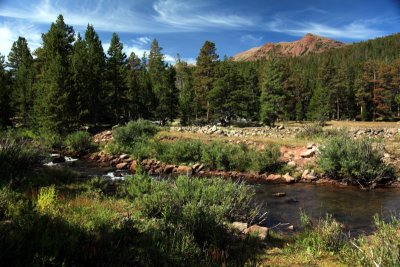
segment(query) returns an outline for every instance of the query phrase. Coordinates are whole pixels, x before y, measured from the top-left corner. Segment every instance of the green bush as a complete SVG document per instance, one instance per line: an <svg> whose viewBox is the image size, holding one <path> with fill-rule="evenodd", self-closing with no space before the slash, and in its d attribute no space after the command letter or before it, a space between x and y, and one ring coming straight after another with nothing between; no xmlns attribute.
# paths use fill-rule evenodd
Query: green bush
<svg viewBox="0 0 400 267"><path fill-rule="evenodd" d="M72 133L67 136L66 139L65 143L69 150L74 153L79 153L79 154L83 153L87 153L91 151L93 149L94 145L92 142L91 137L89 133L84 131L79 131Z"/></svg>
<svg viewBox="0 0 400 267"><path fill-rule="evenodd" d="M249 149L246 145L233 145L220 142L214 142L203 147L202 153L201 162L212 169L225 170L250 171L248 170L259 172L272 171L276 169L279 164L279 150L277 146L270 146L262 151Z"/></svg>
<svg viewBox="0 0 400 267"><path fill-rule="evenodd" d="M0 181L7 182L10 180L21 179L26 173L31 172L34 166L39 164L43 158L42 154L42 150L36 147L32 146L30 142L23 140L16 140L10 137L6 137L4 138L0 138Z"/></svg>
<svg viewBox="0 0 400 267"><path fill-rule="evenodd" d="M158 143L156 147L157 154L157 158L162 161L173 164L189 163L200 162L201 156L201 151L204 144L200 141L188 141L178 140L178 141L162 143Z"/></svg>
<svg viewBox="0 0 400 267"><path fill-rule="evenodd" d="M382 220L377 216L374 216L374 221L376 229L375 234L368 236L361 236L355 240L350 241L351 249L344 251L345 253L346 261L353 265L362 266L400 266L400 240L399 235L400 221L396 218L392 218L391 222L387 223Z"/></svg>
<svg viewBox="0 0 400 267"><path fill-rule="evenodd" d="M296 134L297 139L298 138L305 139L326 138L338 136L346 134L345 133L345 132L340 130L334 129L324 129L322 125L319 123L314 123L312 124L308 124L303 127L303 130Z"/></svg>
<svg viewBox="0 0 400 267"><path fill-rule="evenodd" d="M113 137L116 144L122 148L131 148L138 142L142 140L146 140L151 137L155 135L159 130L159 128L151 122L143 120L136 121L131 121L125 126L116 128L113 132Z"/></svg>
<svg viewBox="0 0 400 267"><path fill-rule="evenodd" d="M300 216L303 229L299 236L295 239L295 243L293 248L297 251L304 252L310 256L319 256L327 252L334 253L338 253L345 247L347 238L343 231L341 224L339 223L328 214L323 218L319 219L317 223L313 225L308 215L303 212L301 212Z"/></svg>
<svg viewBox="0 0 400 267"><path fill-rule="evenodd" d="M351 183L357 185L366 186L373 188L378 185L387 183L395 178L394 171L392 167L385 164L382 159L382 153L378 150L373 148L371 141L365 139L353 140L345 136L341 136L330 139L326 144L325 147L321 148L321 154L318 161L318 165L325 174L331 178Z"/></svg>
<svg viewBox="0 0 400 267"><path fill-rule="evenodd" d="M237 184L230 181L215 178L211 179L198 179L181 176L171 181L157 181L147 179L143 176L135 177L129 182L132 190L129 191L136 208L149 224L145 227L150 228L153 233L154 242L163 255L169 255L169 259L163 259L157 264L164 264L174 258L176 260L169 263L175 265L206 265L211 260L211 253L225 251L227 255L234 255L235 246L227 224L233 220L240 220L245 221L255 216L257 210L249 203L254 193L250 188L242 184ZM242 247L243 251L241 256L245 258L246 247ZM237 255L230 258L237 259Z"/></svg>

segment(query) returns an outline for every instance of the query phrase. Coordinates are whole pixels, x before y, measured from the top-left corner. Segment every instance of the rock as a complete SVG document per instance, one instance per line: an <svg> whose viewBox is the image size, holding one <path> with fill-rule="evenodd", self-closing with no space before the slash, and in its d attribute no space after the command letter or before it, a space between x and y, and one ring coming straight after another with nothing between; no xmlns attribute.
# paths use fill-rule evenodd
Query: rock
<svg viewBox="0 0 400 267"><path fill-rule="evenodd" d="M308 144L307 144L306 148L309 149L313 149L311 148L315 147L317 146L313 143L310 143Z"/></svg>
<svg viewBox="0 0 400 267"><path fill-rule="evenodd" d="M286 193L282 192L276 192L278 193L273 193L272 196L277 197L282 197L286 196Z"/></svg>
<svg viewBox="0 0 400 267"><path fill-rule="evenodd" d="M247 223L239 222L233 222L231 225L233 229L237 229L238 231L243 232L248 228L248 224Z"/></svg>
<svg viewBox="0 0 400 267"><path fill-rule="evenodd" d="M268 231L270 230L266 227L262 227L257 225L253 225L247 228L242 232L245 234L252 234L256 235L262 240L264 240L268 235Z"/></svg>
<svg viewBox="0 0 400 267"><path fill-rule="evenodd" d="M317 179L316 175L315 174L314 170L311 171L311 173L308 169L304 171L301 177L303 180L307 180L312 181Z"/></svg>
<svg viewBox="0 0 400 267"><path fill-rule="evenodd" d="M193 169L191 167L185 166L179 166L176 168L176 172L179 174L190 175L193 173Z"/></svg>
<svg viewBox="0 0 400 267"><path fill-rule="evenodd" d="M133 173L137 172L136 171L137 165L138 165L137 160L133 160L130 166L129 170Z"/></svg>
<svg viewBox="0 0 400 267"><path fill-rule="evenodd" d="M171 174L173 171L175 167L174 165L166 165L164 168L164 173L167 174Z"/></svg>
<svg viewBox="0 0 400 267"><path fill-rule="evenodd" d="M66 161L64 156L60 155L54 155L52 158L52 163L64 163Z"/></svg>
<svg viewBox="0 0 400 267"><path fill-rule="evenodd" d="M291 161L287 163L287 166L292 167L296 167L296 162L295 161Z"/></svg>
<svg viewBox="0 0 400 267"><path fill-rule="evenodd" d="M281 178L285 179L286 183L291 183L295 182L295 179L288 173L287 173Z"/></svg>
<svg viewBox="0 0 400 267"><path fill-rule="evenodd" d="M311 149L309 149L307 150L302 152L301 155L302 158L309 158L313 157L316 153L316 149L314 149L315 147Z"/></svg>
<svg viewBox="0 0 400 267"><path fill-rule="evenodd" d="M116 166L117 169L124 169L128 167L128 163L126 162L121 162L123 163L118 163Z"/></svg>
<svg viewBox="0 0 400 267"><path fill-rule="evenodd" d="M285 180L281 178L283 177L282 176L278 174L271 174L266 177L266 181L270 182L279 183L283 182Z"/></svg>
<svg viewBox="0 0 400 267"><path fill-rule="evenodd" d="M127 154L122 154L118 157L122 160L129 159L130 156Z"/></svg>
<svg viewBox="0 0 400 267"><path fill-rule="evenodd" d="M282 130L286 128L282 125L281 125L277 128L280 130Z"/></svg>
<svg viewBox="0 0 400 267"><path fill-rule="evenodd" d="M287 228L288 230L293 231L294 230L294 226L293 225L289 225Z"/></svg>
<svg viewBox="0 0 400 267"><path fill-rule="evenodd" d="M391 158L391 155L388 153L384 153L383 157L384 155L384 158Z"/></svg>

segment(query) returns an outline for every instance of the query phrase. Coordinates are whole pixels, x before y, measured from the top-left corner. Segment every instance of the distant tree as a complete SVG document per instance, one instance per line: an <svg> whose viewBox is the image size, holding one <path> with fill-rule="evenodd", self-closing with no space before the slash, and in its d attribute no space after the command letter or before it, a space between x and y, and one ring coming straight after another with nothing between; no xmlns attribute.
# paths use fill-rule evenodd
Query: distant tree
<svg viewBox="0 0 400 267"><path fill-rule="evenodd" d="M104 106L105 104L103 100L105 97L105 85L106 57L103 48L102 43L97 33L92 25L88 25L85 34L84 40L86 45L87 75L87 90L84 96L84 108L89 111L89 118L91 123L96 124L102 120L102 110L104 110Z"/></svg>
<svg viewBox="0 0 400 267"><path fill-rule="evenodd" d="M178 91L179 95L179 113L182 125L186 125L192 121L194 114L194 108L193 103L195 95L193 84L193 67L189 66L187 62L183 61L178 54L175 66L176 76L175 81L175 85Z"/></svg>
<svg viewBox="0 0 400 267"><path fill-rule="evenodd" d="M196 119L203 114L203 110L205 110L206 120L209 121L210 117L210 112L211 108L208 95L212 88L215 78L215 67L219 57L216 52L216 48L214 42L206 41L200 50L200 52L196 60L196 67L194 73L194 81L193 81L195 92L195 100L194 102Z"/></svg>
<svg viewBox="0 0 400 267"><path fill-rule="evenodd" d="M260 118L262 122L272 126L275 123L277 119L282 117L284 113L283 107L284 95L282 89L282 74L279 63L276 58L272 58L267 62L263 71L261 83L260 108Z"/></svg>
<svg viewBox="0 0 400 267"><path fill-rule="evenodd" d="M71 64L70 60L72 52L72 45L75 39L73 28L64 23L63 15L59 15L55 23L52 23L50 29L47 33L42 35L43 42L43 46L37 53L38 66L40 67L35 87L37 94L34 106L35 121L37 126L42 132L57 133L64 133L69 131L77 124L74 120L76 112L75 103L70 99L73 89L73 85L71 77Z"/></svg>
<svg viewBox="0 0 400 267"><path fill-rule="evenodd" d="M117 123L121 121L121 117L127 116L127 112L126 108L127 104L126 93L126 84L127 66L126 55L123 51L123 45L120 41L119 36L115 33L113 33L111 41L110 46L107 53L108 54L106 67L107 71L107 85L108 85L106 94L107 100L107 105L110 109L112 116L112 122Z"/></svg>
<svg viewBox="0 0 400 267"><path fill-rule="evenodd" d="M178 94L177 90L175 86L175 71L173 67L168 67L164 61L164 56L161 51L163 50L159 45L157 40L155 38L152 43L150 52L149 56L148 69L151 81L152 88L157 100L157 106L155 111L155 115L157 119L159 119L163 126L168 119L174 119L177 114L178 98Z"/></svg>
<svg viewBox="0 0 400 267"><path fill-rule="evenodd" d="M10 120L13 114L10 104L10 86L9 76L5 69L6 65L5 64L4 56L0 54L0 128L3 128L7 126L11 126L12 125L11 120Z"/></svg>
<svg viewBox="0 0 400 267"><path fill-rule="evenodd" d="M34 101L33 82L34 77L33 58L29 49L28 44L25 38L19 36L18 40L13 43L11 50L8 56L8 66L10 71L12 83L12 103L17 116L21 117L22 121L25 126L29 124L29 119L32 114L32 109Z"/></svg>

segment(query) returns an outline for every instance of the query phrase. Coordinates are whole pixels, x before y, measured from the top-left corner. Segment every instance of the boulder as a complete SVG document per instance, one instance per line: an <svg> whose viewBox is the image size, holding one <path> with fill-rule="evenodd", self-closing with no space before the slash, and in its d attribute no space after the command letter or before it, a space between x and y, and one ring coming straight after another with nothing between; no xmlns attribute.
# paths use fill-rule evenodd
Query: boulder
<svg viewBox="0 0 400 267"><path fill-rule="evenodd" d="M296 162L294 161L289 161L287 164L287 166L292 167L296 167Z"/></svg>
<svg viewBox="0 0 400 267"><path fill-rule="evenodd" d="M310 143L308 144L307 144L306 148L309 149L314 149L312 148L317 146L313 143Z"/></svg>
<svg viewBox="0 0 400 267"><path fill-rule="evenodd" d="M64 163L66 161L64 156L60 155L55 155L53 156L52 157L52 163Z"/></svg>
<svg viewBox="0 0 400 267"><path fill-rule="evenodd" d="M286 193L282 192L276 192L278 193L273 193L272 196L277 197L282 197L286 196Z"/></svg>
<svg viewBox="0 0 400 267"><path fill-rule="evenodd" d="M127 154L122 154L118 157L122 160L129 159L130 156Z"/></svg>
<svg viewBox="0 0 400 267"><path fill-rule="evenodd" d="M270 230L266 227L263 227L256 225L252 225L244 230L243 233L246 234L256 235L262 240L263 240L268 236L268 232Z"/></svg>
<svg viewBox="0 0 400 267"><path fill-rule="evenodd" d="M285 179L286 183L291 183L295 182L295 178L294 178L288 173L287 173L281 178Z"/></svg>
<svg viewBox="0 0 400 267"><path fill-rule="evenodd" d="M231 225L233 229L237 229L238 231L243 232L248 228L248 224L247 223L239 222L233 222Z"/></svg>
<svg viewBox="0 0 400 267"><path fill-rule="evenodd" d="M191 175L193 173L193 169L191 167L187 166L178 166L175 171L177 172L175 173L186 175Z"/></svg>
<svg viewBox="0 0 400 267"><path fill-rule="evenodd" d="M282 175L278 174L271 174L267 176L266 179L267 182L278 183L284 182L284 178L283 180Z"/></svg>
<svg viewBox="0 0 400 267"><path fill-rule="evenodd" d="M173 171L175 167L174 165L166 165L164 168L164 173L167 174L171 174Z"/></svg>
<svg viewBox="0 0 400 267"><path fill-rule="evenodd" d="M135 173L137 168L138 162L137 164L137 160L133 160L130 166L129 170L133 173Z"/></svg>
<svg viewBox="0 0 400 267"><path fill-rule="evenodd" d="M311 148L313 149L308 149L302 152L301 155L302 158L309 158L313 157L316 153L317 149L316 151L315 147Z"/></svg>
<svg viewBox="0 0 400 267"><path fill-rule="evenodd" d="M128 167L128 163L126 162L121 162L123 163L118 163L116 166L117 169L126 169Z"/></svg>
<svg viewBox="0 0 400 267"><path fill-rule="evenodd" d="M316 175L315 174L314 170L313 170L310 172L307 168L303 173L301 177L303 180L307 180L312 181L317 179Z"/></svg>

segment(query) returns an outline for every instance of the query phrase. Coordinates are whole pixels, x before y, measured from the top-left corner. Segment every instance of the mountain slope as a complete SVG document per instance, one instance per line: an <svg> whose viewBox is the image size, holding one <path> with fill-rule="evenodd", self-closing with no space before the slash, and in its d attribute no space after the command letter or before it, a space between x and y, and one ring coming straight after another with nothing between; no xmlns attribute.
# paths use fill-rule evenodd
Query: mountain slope
<svg viewBox="0 0 400 267"><path fill-rule="evenodd" d="M321 53L326 51L332 49L345 46L346 44L327 38L308 33L302 39L292 42L268 43L262 46L253 48L233 56L233 61L254 61L259 59L268 58L271 54L280 57L294 57L306 55L312 53Z"/></svg>

